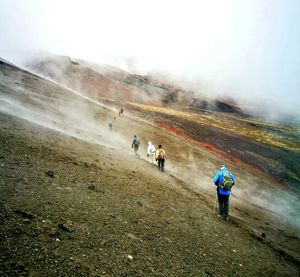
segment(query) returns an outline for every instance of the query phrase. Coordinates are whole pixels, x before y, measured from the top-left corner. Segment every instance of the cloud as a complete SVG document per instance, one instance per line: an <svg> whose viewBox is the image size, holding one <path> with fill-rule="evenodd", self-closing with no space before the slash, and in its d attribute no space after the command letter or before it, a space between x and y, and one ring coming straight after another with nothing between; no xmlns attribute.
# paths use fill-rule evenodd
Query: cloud
<svg viewBox="0 0 300 277"><path fill-rule="evenodd" d="M296 13L300 4L295 1L271 0L263 1L237 1L233 0L223 1L118 1L36 1L1 0L0 6L2 13L0 20L0 55L16 61L35 49L43 49L51 52L88 60L99 63L106 63L127 68L129 60L134 61L134 70L143 73L156 71L167 72L179 78L184 78L195 84L199 84L211 91L249 101L255 99L262 100L268 106L278 106L278 110L298 113L300 81L298 77L300 72L300 57L298 46L300 42L300 20Z"/></svg>

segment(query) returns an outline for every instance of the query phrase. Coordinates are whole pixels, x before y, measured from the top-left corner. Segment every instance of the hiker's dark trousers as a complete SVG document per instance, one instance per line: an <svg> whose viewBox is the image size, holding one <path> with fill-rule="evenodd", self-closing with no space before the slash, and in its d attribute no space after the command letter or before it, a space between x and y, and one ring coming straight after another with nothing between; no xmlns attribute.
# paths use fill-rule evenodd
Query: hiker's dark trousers
<svg viewBox="0 0 300 277"><path fill-rule="evenodd" d="M134 145L134 151L136 156L138 156L138 152L139 146Z"/></svg>
<svg viewBox="0 0 300 277"><path fill-rule="evenodd" d="M165 159L158 159L158 168L159 170L164 171L164 167Z"/></svg>
<svg viewBox="0 0 300 277"><path fill-rule="evenodd" d="M229 208L229 195L221 195L219 192L218 194L219 210L219 214L222 216L226 217L228 216Z"/></svg>

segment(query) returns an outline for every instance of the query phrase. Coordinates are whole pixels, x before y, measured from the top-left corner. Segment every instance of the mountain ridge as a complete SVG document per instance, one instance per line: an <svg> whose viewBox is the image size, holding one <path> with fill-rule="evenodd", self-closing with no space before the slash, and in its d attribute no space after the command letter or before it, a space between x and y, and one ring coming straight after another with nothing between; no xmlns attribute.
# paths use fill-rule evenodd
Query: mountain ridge
<svg viewBox="0 0 300 277"><path fill-rule="evenodd" d="M0 156L1 189L0 204L1 213L0 244L1 251L0 270L6 274L39 274L51 276L63 275L67 272L75 276L104 273L109 276L129 275L133 276L208 275L224 276L224 271L229 275L296 275L299 271L299 252L298 199L263 175L244 164L226 159L213 150L222 150L221 143L230 144L239 152L238 143L242 141L240 135L218 128L225 123L234 122L234 126L246 126L245 118L231 117L226 113L203 112L192 115L167 108L107 99L95 99L3 62L0 66L0 139L2 144ZM231 196L231 219L228 223L218 219L213 209L215 190L211 180L219 166L225 163L238 179ZM155 145L162 144L167 152L166 174L160 174L155 166L146 162L146 149L149 139ZM140 159L136 159L130 147L133 134L137 134L141 140ZM281 156L287 153L274 147L268 147L247 137L245 145L260 145L267 152L274 148ZM122 105L125 115L112 118ZM277 165L283 166L286 157L282 156ZM253 158L262 159L258 150ZM228 234L225 239L219 236L220 232ZM193 135L195 142L183 136ZM272 132L277 126L267 125ZM129 254L134 258L131 263L127 258ZM110 121L114 124L111 131L108 125ZM263 166L268 166L266 160L261 160ZM229 159L232 153L224 151Z"/></svg>
<svg viewBox="0 0 300 277"><path fill-rule="evenodd" d="M68 81L68 76L77 69L81 67L80 75L89 75L87 71L92 70L101 76L98 78L106 78L107 84L103 90L102 86L106 82L102 79L95 83L95 87L92 88L86 84L85 80L81 80L82 90L89 94L93 91L98 96L107 97L108 90L114 91L108 95L113 99L132 100L142 103L150 103L158 105L172 105L178 108L183 108L187 106L191 109L196 109L219 111L235 113L242 115L249 116L244 110L243 112L239 106L231 100L229 101L225 99L218 98L214 100L203 96L196 96L195 92L181 87L172 83L165 78L162 79L154 76L133 74L113 66L107 65L98 65L94 63L84 61L79 59L75 59L65 56L58 56L53 55L43 58L32 59L24 65L34 72L39 73L54 79L73 89L78 90L78 87L73 83L75 79L71 77L72 81ZM125 95L120 95L116 90L123 90ZM98 77L95 74L90 72L94 79ZM92 82L89 79L87 83Z"/></svg>

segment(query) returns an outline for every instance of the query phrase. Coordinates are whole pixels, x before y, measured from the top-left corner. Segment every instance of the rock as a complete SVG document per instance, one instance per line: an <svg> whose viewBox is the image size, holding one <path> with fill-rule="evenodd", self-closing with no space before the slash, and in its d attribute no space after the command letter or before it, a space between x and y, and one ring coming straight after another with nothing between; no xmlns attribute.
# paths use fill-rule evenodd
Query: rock
<svg viewBox="0 0 300 277"><path fill-rule="evenodd" d="M25 218L32 219L36 217L37 216L33 214L33 213L25 211L19 210L15 210L14 213L21 216Z"/></svg>
<svg viewBox="0 0 300 277"><path fill-rule="evenodd" d="M74 228L71 222L66 222L68 223L61 223L57 226L64 231L68 232L70 233L74 231Z"/></svg>
<svg viewBox="0 0 300 277"><path fill-rule="evenodd" d="M95 190L95 186L94 185L90 185L89 184L88 189L93 190Z"/></svg>
<svg viewBox="0 0 300 277"><path fill-rule="evenodd" d="M261 236L264 238L266 238L266 234L264 233L263 232Z"/></svg>
<svg viewBox="0 0 300 277"><path fill-rule="evenodd" d="M127 234L127 235L129 238L134 240L138 238L134 235L135 234L129 233Z"/></svg>
<svg viewBox="0 0 300 277"><path fill-rule="evenodd" d="M132 257L134 256L128 255L127 258L130 262L133 261L134 258Z"/></svg>
<svg viewBox="0 0 300 277"><path fill-rule="evenodd" d="M54 178L54 172L50 170L46 171L45 174L51 178Z"/></svg>
<svg viewBox="0 0 300 277"><path fill-rule="evenodd" d="M140 206L143 206L142 202L138 201L137 200L137 204Z"/></svg>

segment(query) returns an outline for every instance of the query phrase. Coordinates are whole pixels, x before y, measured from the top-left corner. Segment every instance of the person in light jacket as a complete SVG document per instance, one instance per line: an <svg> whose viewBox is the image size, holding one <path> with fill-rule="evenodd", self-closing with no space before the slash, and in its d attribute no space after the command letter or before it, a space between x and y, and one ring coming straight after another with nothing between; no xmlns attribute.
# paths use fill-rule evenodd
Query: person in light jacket
<svg viewBox="0 0 300 277"><path fill-rule="evenodd" d="M151 141L148 142L147 153L147 157L149 162L155 164L155 153L156 151L155 147L151 142Z"/></svg>

